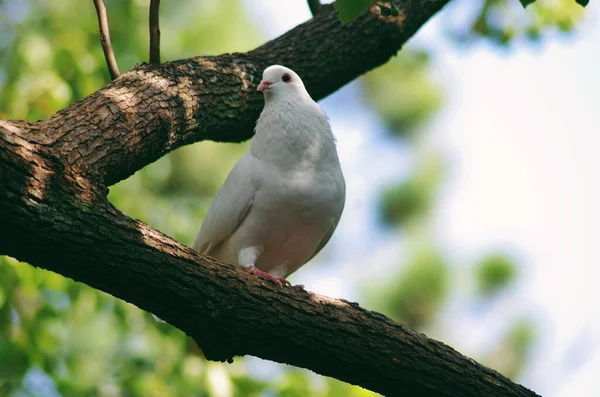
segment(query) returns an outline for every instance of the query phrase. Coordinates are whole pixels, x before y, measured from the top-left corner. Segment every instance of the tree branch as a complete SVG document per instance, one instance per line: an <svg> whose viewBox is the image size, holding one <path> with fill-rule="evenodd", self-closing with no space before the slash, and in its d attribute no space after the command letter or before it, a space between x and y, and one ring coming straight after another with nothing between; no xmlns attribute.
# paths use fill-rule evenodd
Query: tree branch
<svg viewBox="0 0 600 397"><path fill-rule="evenodd" d="M95 173L97 178L106 185L111 185L131 175L141 168L180 146L205 139L220 141L239 142L250 138L257 118L263 106L262 96L255 91L265 67L277 63L285 65L296 71L302 78L309 92L315 100L323 98L367 71L384 63L436 12L443 7L446 1L408 0L397 18L382 18L376 6L357 19L345 25L341 24L332 5L323 5L322 10L316 17L250 52L187 59L164 63L159 67L143 65L127 73L97 92L59 112L43 122L45 128L54 130L55 138L66 137L74 138L80 146L93 148L93 155L86 159L74 146L67 147L63 155L89 173Z"/></svg>
<svg viewBox="0 0 600 397"><path fill-rule="evenodd" d="M317 17L249 53L183 60L152 67L142 66L122 76L99 91L41 122L0 121L0 252L88 284L152 312L182 330L197 341L208 359L221 360L247 354L298 366L388 395L432 396L535 396L532 392L442 344L351 303L298 290L278 287L233 266L219 263L122 214L107 201L107 186L113 184L177 147L203 139L239 141L249 137L263 102L254 89L265 66L275 62L289 65L301 75L316 100L332 92L359 75L389 59L422 24L443 6L444 2L409 0L402 6L400 17L382 19L373 11L342 27L331 6L324 6Z"/></svg>
<svg viewBox="0 0 600 397"><path fill-rule="evenodd" d="M313 17L320 11L321 7L322 4L321 4L320 0L307 0L308 5L311 13L313 16Z"/></svg>
<svg viewBox="0 0 600 397"><path fill-rule="evenodd" d="M149 55L149 59L150 63L154 65L158 65L161 63L160 58L160 39L159 18L159 14L160 0L151 0L150 4L149 21L150 43Z"/></svg>
<svg viewBox="0 0 600 397"><path fill-rule="evenodd" d="M109 72L112 80L116 79L120 74L115 56L114 55L111 43L106 9L102 0L94 0L94 4L97 12L100 35L100 39Z"/></svg>

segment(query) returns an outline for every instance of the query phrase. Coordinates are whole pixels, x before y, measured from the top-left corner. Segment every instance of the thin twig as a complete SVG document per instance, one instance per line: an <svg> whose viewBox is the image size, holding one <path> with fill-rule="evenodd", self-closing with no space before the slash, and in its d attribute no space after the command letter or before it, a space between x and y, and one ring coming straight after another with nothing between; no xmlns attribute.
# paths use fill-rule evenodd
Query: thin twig
<svg viewBox="0 0 600 397"><path fill-rule="evenodd" d="M112 80L116 79L120 74L115 56L112 47L111 43L107 16L105 7L102 0L94 0L94 4L97 12L100 34L100 39L108 69Z"/></svg>
<svg viewBox="0 0 600 397"><path fill-rule="evenodd" d="M150 41L149 60L151 64L159 65L161 63L160 58L160 39L159 18L159 14L160 0L151 0L150 5L149 21Z"/></svg>
<svg viewBox="0 0 600 397"><path fill-rule="evenodd" d="M310 10L312 15L315 16L320 10L322 4L321 4L320 0L307 0L308 4Z"/></svg>

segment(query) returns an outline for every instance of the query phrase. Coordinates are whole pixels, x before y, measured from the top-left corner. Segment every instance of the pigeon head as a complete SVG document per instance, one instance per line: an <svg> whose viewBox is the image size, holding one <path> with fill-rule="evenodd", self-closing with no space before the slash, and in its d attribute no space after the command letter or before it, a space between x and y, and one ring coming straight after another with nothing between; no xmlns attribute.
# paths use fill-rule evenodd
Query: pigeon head
<svg viewBox="0 0 600 397"><path fill-rule="evenodd" d="M274 96L294 94L301 94L305 95L306 91L303 83L299 76L292 70L286 67L279 65L272 65L264 70L262 80L256 90L263 92L267 98Z"/></svg>

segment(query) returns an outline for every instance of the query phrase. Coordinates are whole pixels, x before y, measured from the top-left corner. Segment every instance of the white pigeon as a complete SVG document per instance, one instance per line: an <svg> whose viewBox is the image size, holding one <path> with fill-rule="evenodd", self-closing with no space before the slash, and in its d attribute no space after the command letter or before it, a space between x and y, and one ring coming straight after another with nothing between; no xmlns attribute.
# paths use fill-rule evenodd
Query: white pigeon
<svg viewBox="0 0 600 397"><path fill-rule="evenodd" d="M273 65L265 69L257 90L264 93L265 106L257 122L250 149L235 165L214 199L193 245L196 250L224 262L244 267L254 274L288 285L287 277L315 256L330 239L339 221L345 202L345 182L340 166L334 137L326 114L307 92L300 77L291 69L278 65Z"/></svg>

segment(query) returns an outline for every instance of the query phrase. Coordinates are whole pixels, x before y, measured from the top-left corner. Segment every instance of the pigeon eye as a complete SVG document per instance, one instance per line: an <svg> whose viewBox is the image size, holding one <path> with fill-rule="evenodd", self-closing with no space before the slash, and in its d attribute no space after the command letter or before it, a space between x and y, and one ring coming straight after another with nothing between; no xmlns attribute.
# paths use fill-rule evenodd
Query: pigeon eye
<svg viewBox="0 0 600 397"><path fill-rule="evenodd" d="M284 73L286 74L283 74L282 79L283 82L288 83L291 81L291 77L288 73Z"/></svg>

